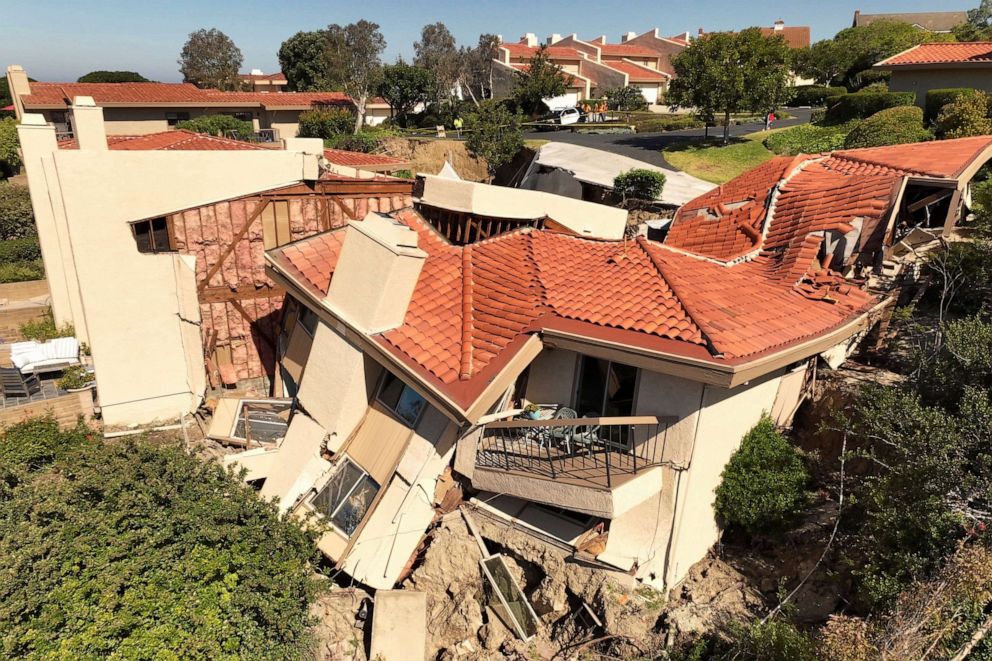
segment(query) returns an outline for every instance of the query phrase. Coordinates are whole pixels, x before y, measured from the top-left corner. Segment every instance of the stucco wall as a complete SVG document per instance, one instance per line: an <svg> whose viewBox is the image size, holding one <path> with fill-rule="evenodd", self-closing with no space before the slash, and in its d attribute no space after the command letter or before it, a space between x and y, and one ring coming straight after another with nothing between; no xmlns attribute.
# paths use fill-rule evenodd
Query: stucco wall
<svg viewBox="0 0 992 661"><path fill-rule="evenodd" d="M258 112L255 108L190 108L186 107L166 108L133 108L111 107L103 109L107 135L140 135L170 130L166 114L173 113L183 113L188 114L190 119L205 115L224 114L230 114L234 112Z"/></svg>
<svg viewBox="0 0 992 661"><path fill-rule="evenodd" d="M965 69L892 70L889 85L890 92L913 92L917 94L916 103L921 107L925 106L926 92L932 89L955 88L973 88L992 93L992 69L986 68L971 68Z"/></svg>
<svg viewBox="0 0 992 661"><path fill-rule="evenodd" d="M531 364L526 389L526 398L533 403L570 405L573 394L578 356L575 352L561 349L553 350L545 348Z"/></svg>

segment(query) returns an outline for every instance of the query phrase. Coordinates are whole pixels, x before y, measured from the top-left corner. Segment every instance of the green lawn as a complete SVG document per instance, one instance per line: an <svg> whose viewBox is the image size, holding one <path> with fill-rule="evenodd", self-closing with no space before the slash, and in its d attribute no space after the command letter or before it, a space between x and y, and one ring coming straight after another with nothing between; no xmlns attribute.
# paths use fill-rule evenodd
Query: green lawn
<svg viewBox="0 0 992 661"><path fill-rule="evenodd" d="M663 151L664 158L674 167L700 179L714 183L722 184L772 158L774 154L763 146L762 142L771 132L782 129L772 129L772 131L752 133L739 138L732 138L728 145L723 146L719 138L704 143L696 141L676 144Z"/></svg>

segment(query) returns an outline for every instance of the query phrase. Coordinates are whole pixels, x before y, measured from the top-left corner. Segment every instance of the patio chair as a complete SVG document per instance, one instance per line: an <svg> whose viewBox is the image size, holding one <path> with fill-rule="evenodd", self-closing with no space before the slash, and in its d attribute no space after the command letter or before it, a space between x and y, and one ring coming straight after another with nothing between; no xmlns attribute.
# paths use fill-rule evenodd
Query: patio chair
<svg viewBox="0 0 992 661"><path fill-rule="evenodd" d="M25 376L15 367L0 367L0 385L4 398L25 397L29 397L41 391L41 385L36 375L32 374Z"/></svg>

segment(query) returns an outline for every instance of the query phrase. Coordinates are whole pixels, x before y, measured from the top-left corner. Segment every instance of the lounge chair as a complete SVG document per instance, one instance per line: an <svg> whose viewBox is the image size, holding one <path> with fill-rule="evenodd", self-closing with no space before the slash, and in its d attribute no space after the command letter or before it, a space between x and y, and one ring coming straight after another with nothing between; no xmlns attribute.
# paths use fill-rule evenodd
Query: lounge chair
<svg viewBox="0 0 992 661"><path fill-rule="evenodd" d="M11 344L10 361L24 374L34 374L59 370L79 364L79 344L78 339L71 337L50 340L46 342L26 341Z"/></svg>
<svg viewBox="0 0 992 661"><path fill-rule="evenodd" d="M36 375L32 374L25 376L15 367L0 367L0 385L4 398L29 397L41 390L41 386Z"/></svg>

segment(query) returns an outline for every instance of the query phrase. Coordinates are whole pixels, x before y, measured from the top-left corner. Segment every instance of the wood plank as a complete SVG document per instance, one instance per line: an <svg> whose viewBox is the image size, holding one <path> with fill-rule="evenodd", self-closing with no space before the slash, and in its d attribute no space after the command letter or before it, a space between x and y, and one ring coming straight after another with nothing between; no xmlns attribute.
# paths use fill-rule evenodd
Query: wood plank
<svg viewBox="0 0 992 661"><path fill-rule="evenodd" d="M199 299L201 303L219 303L233 301L241 301L280 297L285 295L285 290L277 286L249 287L231 289L223 286L206 288L200 292Z"/></svg>

